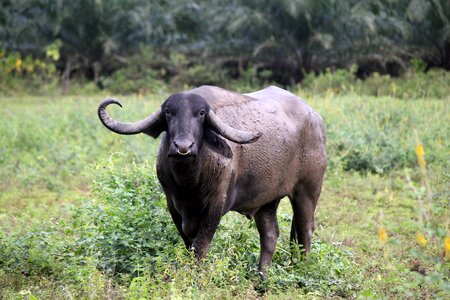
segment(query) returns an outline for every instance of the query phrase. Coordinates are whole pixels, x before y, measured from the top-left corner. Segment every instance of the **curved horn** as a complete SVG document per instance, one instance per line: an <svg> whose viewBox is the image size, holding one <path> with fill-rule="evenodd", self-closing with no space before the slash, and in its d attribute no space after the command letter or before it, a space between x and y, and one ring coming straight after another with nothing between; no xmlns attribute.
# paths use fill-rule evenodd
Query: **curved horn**
<svg viewBox="0 0 450 300"><path fill-rule="evenodd" d="M210 110L207 117L207 121L209 126L215 131L227 139L236 143L243 144L255 142L262 134L261 132L254 132L239 130L232 127L226 124L211 110Z"/></svg>
<svg viewBox="0 0 450 300"><path fill-rule="evenodd" d="M155 112L146 118L142 120L132 123L126 123L117 121L111 118L106 111L106 107L111 104L116 104L122 107L121 103L117 100L112 98L108 98L101 102L98 108L98 114L99 118L105 127L114 132L121 134L128 135L142 133L146 133L154 137L160 134L160 130L157 134L153 129L158 124L160 120L161 110L160 108Z"/></svg>

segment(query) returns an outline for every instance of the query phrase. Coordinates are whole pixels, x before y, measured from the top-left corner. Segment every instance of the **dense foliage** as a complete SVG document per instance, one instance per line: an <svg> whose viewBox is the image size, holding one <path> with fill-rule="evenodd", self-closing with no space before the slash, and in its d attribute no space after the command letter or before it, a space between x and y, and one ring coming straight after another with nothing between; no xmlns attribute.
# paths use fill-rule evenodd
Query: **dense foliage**
<svg viewBox="0 0 450 300"><path fill-rule="evenodd" d="M153 163L134 164L131 168L121 169L111 162L105 165L95 165L98 175L94 183L95 199L85 201L80 207L72 209L73 218L69 223L61 220L54 224L48 222L20 231L0 237L0 283L5 279L1 273L16 277L26 276L36 280L41 276L63 282L68 290L74 288L73 284L83 284L98 269L104 274L131 285L129 293L136 293L145 298L170 297L175 292L172 284L176 284L176 293L191 297L204 293L204 289L212 289L215 293L222 292L228 297L236 296L254 284L259 291L269 290L273 293L285 293L300 284L304 293L312 292L327 295L351 296L360 283L361 278L357 273L356 265L351 252L321 241L314 241L310 258L307 262L297 259L291 259L290 251L294 250L287 240L280 241L278 253L274 257L275 267L270 270L271 280L258 284L257 264L259 253L259 242L256 226L248 220L232 215L223 220L208 257L202 265L197 264L192 254L186 251L166 210L165 201L155 175ZM282 229L286 235L290 227L290 217L283 216L279 222ZM88 286L75 289L77 297L90 297ZM126 295L126 290L121 291L118 286L117 293Z"/></svg>
<svg viewBox="0 0 450 300"><path fill-rule="evenodd" d="M168 82L172 80L190 84L222 82L226 79L241 78L249 68L255 68L254 75L262 80L270 79L285 85L289 85L302 79L310 72L318 73L328 68L347 68L355 63L357 76L363 77L375 71L397 75L409 68L411 58L423 59L426 68L435 67L450 69L450 2L446 0L372 0L368 1L306 0L247 1L243 0L210 1L198 0L145 1L141 0L126 1L66 0L49 1L45 0L18 1L7 0L0 3L0 49L5 57L16 52L25 57L29 55L43 60L49 48L57 48L58 54L54 61L66 86L71 78L90 78L102 87L110 74L126 66L137 68L132 56L142 52L138 62L150 70L131 74L126 72L116 76L133 76L144 81L149 75ZM155 55L145 55L149 46ZM182 55L183 62L176 58Z"/></svg>

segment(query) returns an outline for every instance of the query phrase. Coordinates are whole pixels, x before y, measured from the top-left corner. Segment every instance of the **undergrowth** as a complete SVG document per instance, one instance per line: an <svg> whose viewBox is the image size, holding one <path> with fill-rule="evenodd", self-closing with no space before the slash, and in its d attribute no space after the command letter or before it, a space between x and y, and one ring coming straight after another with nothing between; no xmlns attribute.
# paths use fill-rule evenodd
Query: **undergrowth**
<svg viewBox="0 0 450 300"><path fill-rule="evenodd" d="M280 241L269 272L269 281L259 282L257 267L259 252L259 239L254 223L236 214L226 217L220 226L206 260L199 266L191 252L187 251L178 235L165 206L165 201L156 178L153 163L135 164L126 169L118 168L112 163L94 168L99 171L94 184L94 198L73 209L73 217L70 221L58 220L42 223L20 231L5 234L0 237L0 267L2 271L0 282L10 286L9 293L41 284L41 278L45 278L59 286L66 286L77 297L89 297L87 289L74 290L75 285L88 282L100 271L104 280L112 279L116 282L115 293L132 298L138 294L140 298L170 297L175 295L206 298L211 296L231 299L244 293L252 293L256 296L261 293L282 294L292 290L305 294L312 293L328 296L352 297L361 283L353 256L350 250L318 240L313 243L310 258L305 261L299 259L298 249L289 243L287 236L290 226L290 217L284 216L280 219L280 228L284 236ZM28 290L36 297L47 297L37 288ZM9 278L20 278L19 282L13 283Z"/></svg>

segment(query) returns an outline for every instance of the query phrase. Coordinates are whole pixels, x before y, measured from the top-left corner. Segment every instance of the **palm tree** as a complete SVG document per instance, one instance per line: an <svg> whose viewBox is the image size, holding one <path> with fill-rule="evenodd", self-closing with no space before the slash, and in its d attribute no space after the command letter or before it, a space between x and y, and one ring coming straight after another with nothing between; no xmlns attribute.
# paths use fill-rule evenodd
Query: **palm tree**
<svg viewBox="0 0 450 300"><path fill-rule="evenodd" d="M438 66L450 70L450 1L444 0L414 0L409 3L406 12L406 17L412 28L412 36L410 42L412 47L416 50L417 56L422 58L432 66Z"/></svg>

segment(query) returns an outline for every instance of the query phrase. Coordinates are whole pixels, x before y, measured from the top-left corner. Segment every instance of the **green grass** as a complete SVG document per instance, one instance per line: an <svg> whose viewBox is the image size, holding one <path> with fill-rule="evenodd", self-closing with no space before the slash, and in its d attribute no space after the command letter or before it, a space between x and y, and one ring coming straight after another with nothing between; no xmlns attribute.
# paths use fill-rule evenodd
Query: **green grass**
<svg viewBox="0 0 450 300"><path fill-rule="evenodd" d="M199 266L184 248L166 210L163 197L155 176L154 165L158 142L146 136L119 136L103 128L96 115L97 104L108 95L88 96L1 98L0 129L0 299L127 298L237 298L358 298L449 298L449 261L443 257L444 238L449 235L448 215L449 99L417 99L408 101L387 97L327 94L305 100L323 116L327 127L329 166L317 214L318 227L315 233L312 253L307 262L291 258L292 248L288 241L291 213L289 202L283 199L278 214L281 232L267 282L260 282L256 270L259 253L259 239L254 223L235 213L226 214L214 238L207 260ZM138 120L154 110L168 95L163 92L147 97L118 97L125 107L109 109L112 116L125 121ZM415 153L417 136L424 146L432 203L426 202L426 190ZM377 233L380 227L387 229L388 237L385 243L379 240ZM421 247L416 240L416 232L422 232L428 242ZM420 215L424 210L429 217L429 224L420 223ZM420 198L427 204L421 210L418 204Z"/></svg>

